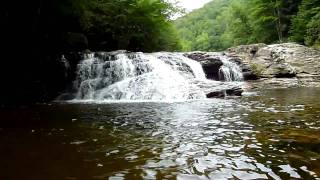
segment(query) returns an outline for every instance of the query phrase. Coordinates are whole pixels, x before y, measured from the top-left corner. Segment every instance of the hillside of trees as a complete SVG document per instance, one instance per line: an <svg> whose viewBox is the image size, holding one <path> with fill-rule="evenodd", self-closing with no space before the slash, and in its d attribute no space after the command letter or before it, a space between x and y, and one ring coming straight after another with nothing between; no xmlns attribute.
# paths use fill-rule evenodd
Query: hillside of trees
<svg viewBox="0 0 320 180"><path fill-rule="evenodd" d="M210 51L224 50L229 47L242 44L261 43L268 43L295 42L309 46L320 47L320 0L214 0L206 5L202 8L194 11L176 20L175 24L181 39L183 51L199 50Z"/></svg>

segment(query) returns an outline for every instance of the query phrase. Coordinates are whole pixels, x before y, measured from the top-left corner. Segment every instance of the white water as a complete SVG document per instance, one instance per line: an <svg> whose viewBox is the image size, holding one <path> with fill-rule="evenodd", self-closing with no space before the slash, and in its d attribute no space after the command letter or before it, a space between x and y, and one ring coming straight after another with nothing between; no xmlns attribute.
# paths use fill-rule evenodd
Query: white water
<svg viewBox="0 0 320 180"><path fill-rule="evenodd" d="M220 80L229 81L243 81L243 75L240 68L236 63L229 61L227 57L223 56L220 57L220 58L223 63L219 70L219 78Z"/></svg>
<svg viewBox="0 0 320 180"><path fill-rule="evenodd" d="M78 66L77 79L75 82L77 93L75 101L119 101L141 101L145 100L152 101L182 101L190 99L206 99L206 92L197 82L204 82L208 83L200 63L185 57L181 54L177 53L152 53L148 54L140 53L116 53L103 53L89 54Z"/></svg>

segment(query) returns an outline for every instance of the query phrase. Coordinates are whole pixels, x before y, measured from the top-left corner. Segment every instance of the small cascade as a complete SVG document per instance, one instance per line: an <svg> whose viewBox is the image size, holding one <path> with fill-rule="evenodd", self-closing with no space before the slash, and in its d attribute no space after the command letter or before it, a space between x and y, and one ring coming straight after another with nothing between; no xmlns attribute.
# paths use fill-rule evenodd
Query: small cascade
<svg viewBox="0 0 320 180"><path fill-rule="evenodd" d="M139 53L118 53L113 52L109 53L93 53L88 55L78 66L77 79L74 84L77 91L76 100L175 100L200 99L206 97L203 91L196 85L191 82L196 79L204 80L205 76L201 65L197 62L187 58L180 54L166 53L153 53L149 54Z"/></svg>
<svg viewBox="0 0 320 180"><path fill-rule="evenodd" d="M223 63L219 70L219 80L231 82L229 81L243 81L243 76L242 72L240 68L236 63L229 61L227 57L223 56L220 58Z"/></svg>
<svg viewBox="0 0 320 180"><path fill-rule="evenodd" d="M113 52L103 52L87 54L82 61L78 64L77 77L74 83L74 87L77 92L73 101L113 101L117 100L126 101L143 101L147 100L156 101L182 101L190 99L205 99L207 94L212 89L216 90L220 88L225 89L230 87L230 84L217 81L207 80L201 64L198 62L188 58L179 53L157 52L159 53L135 53L119 51ZM220 70L224 81L241 80L242 76L237 65L225 60L223 66Z"/></svg>

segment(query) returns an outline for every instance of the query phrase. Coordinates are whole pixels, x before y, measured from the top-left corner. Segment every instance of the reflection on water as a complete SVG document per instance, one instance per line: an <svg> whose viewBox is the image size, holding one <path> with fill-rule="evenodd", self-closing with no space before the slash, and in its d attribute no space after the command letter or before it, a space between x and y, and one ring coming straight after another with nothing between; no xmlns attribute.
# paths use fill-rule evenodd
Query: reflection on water
<svg viewBox="0 0 320 180"><path fill-rule="evenodd" d="M0 179L238 179L292 179L296 178L315 179L320 178L320 103L317 98L320 94L320 89L304 89L271 90L237 99L218 99L172 103L142 103L92 104L51 104L17 108L2 108L0 114L1 118L0 127Z"/></svg>

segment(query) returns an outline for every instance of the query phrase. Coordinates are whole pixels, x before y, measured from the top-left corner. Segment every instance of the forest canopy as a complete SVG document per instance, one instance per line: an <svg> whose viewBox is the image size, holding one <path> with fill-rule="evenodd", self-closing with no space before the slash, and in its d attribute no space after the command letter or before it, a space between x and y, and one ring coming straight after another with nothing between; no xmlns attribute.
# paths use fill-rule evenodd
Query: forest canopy
<svg viewBox="0 0 320 180"><path fill-rule="evenodd" d="M212 51L223 50L229 47L243 44L258 43L278 43L291 41L310 46L319 47L320 45L320 0L214 0L206 5L202 8L194 11L187 15L176 20L175 24L181 39L183 51L199 50L208 51Z"/></svg>
<svg viewBox="0 0 320 180"><path fill-rule="evenodd" d="M109 49L123 49L141 51L171 50L179 48L177 35L171 22L170 17L178 10L171 4L162 0L124 0L120 1L108 0L93 1L91 0L85 12L84 17L82 17L83 31L92 39L101 44L95 44L94 46L98 48ZM99 38L103 39L102 41L98 41Z"/></svg>
<svg viewBox="0 0 320 180"><path fill-rule="evenodd" d="M102 50L107 51L121 49L125 49L135 51L155 51L179 49L179 40L170 17L179 10L172 4L164 0L62 0L48 0L22 1L8 1L0 8L4 10L1 16L5 35L9 43L15 38L34 43L34 50L41 50L58 52L65 51L80 51L86 48L93 50Z"/></svg>
<svg viewBox="0 0 320 180"><path fill-rule="evenodd" d="M81 51L85 49L107 51L121 49L149 52L156 51L188 51L195 50L212 51L223 50L229 47L242 44L259 43L278 43L291 41L310 46L319 47L320 21L320 0L214 0L203 7L188 14L174 21L170 18L182 11L170 0L63 0L37 0L29 2L20 0L22 2L8 1L2 6L3 10L2 16L3 22L5 44L9 44L15 39L20 42L23 38L25 43L35 51L43 51L56 53L74 51Z"/></svg>

